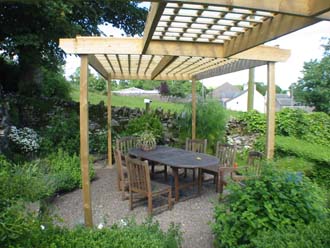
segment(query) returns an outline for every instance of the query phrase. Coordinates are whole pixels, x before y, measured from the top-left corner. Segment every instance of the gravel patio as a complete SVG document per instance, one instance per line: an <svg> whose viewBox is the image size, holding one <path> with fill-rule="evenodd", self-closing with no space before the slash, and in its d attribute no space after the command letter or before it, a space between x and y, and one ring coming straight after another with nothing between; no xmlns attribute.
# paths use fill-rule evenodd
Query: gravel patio
<svg viewBox="0 0 330 248"><path fill-rule="evenodd" d="M198 247L208 248L213 247L213 237L209 223L212 221L214 203L218 197L215 191L215 185L206 182L203 186L203 192L201 196L191 198L186 200L182 200L175 204L172 210L166 210L155 215L154 219L159 221L161 227L166 230L172 222L181 225L181 230L184 238L183 247L191 248ZM105 167L105 161L100 161L95 164L96 178L91 184L93 216L94 225L97 226L101 223L104 225L111 225L118 222L122 219L133 217L140 223L147 217L147 203L143 202L135 207L133 211L129 211L128 200L122 201L120 192L117 189L117 173L115 167L111 169ZM58 196L51 202L51 211L64 220L63 224L71 227L80 224L84 224L82 200L82 193L80 189L69 193Z"/></svg>

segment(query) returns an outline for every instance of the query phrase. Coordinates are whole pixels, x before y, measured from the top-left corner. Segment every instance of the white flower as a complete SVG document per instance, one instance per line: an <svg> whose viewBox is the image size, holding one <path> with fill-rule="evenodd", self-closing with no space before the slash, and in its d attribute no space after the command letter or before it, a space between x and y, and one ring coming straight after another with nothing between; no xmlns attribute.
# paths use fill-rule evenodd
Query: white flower
<svg viewBox="0 0 330 248"><path fill-rule="evenodd" d="M45 226L44 225L40 225L41 230L45 230Z"/></svg>
<svg viewBox="0 0 330 248"><path fill-rule="evenodd" d="M96 227L99 229L103 229L104 225L101 223Z"/></svg>
<svg viewBox="0 0 330 248"><path fill-rule="evenodd" d="M122 226L127 226L127 222L123 219L122 220L121 218L120 223Z"/></svg>

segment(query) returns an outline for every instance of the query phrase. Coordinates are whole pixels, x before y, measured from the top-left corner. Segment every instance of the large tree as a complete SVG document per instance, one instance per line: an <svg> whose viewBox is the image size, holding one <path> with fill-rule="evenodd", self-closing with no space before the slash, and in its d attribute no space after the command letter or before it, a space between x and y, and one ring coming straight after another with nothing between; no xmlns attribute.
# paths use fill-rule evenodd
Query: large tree
<svg viewBox="0 0 330 248"><path fill-rule="evenodd" d="M39 87L35 87L36 82L40 81L40 72L39 68L42 66L56 70L64 59L64 53L58 46L59 38L64 37L74 37L77 35L100 35L100 31L98 25L108 23L123 30L128 35L142 34L147 11L145 8L139 7L137 1L121 0L55 0L5 0L0 2L0 49L2 52L0 56L0 64L11 63L17 65L19 72L17 76L20 90L28 89L28 93L32 94ZM0 81L4 82L4 76L0 76Z"/></svg>
<svg viewBox="0 0 330 248"><path fill-rule="evenodd" d="M328 39L327 43L328 44L324 45L325 50L323 58L320 60L313 60L304 63L303 72L303 77L299 79L298 83L293 85L294 96L296 100L306 104L314 106L316 111L321 111L330 114L330 39Z"/></svg>

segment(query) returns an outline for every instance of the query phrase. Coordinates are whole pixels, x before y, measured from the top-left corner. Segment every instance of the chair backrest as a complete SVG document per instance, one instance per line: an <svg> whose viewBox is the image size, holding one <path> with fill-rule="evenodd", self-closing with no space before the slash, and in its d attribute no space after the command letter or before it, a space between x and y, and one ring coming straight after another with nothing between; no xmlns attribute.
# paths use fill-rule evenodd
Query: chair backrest
<svg viewBox="0 0 330 248"><path fill-rule="evenodd" d="M217 142L216 147L216 156L219 160L220 162L220 167L232 167L235 161L236 153L236 147L235 145L223 144L219 143L221 142Z"/></svg>
<svg viewBox="0 0 330 248"><path fill-rule="evenodd" d="M189 151L192 151L200 153L206 153L207 149L207 139L191 139L187 138L186 140L185 149Z"/></svg>
<svg viewBox="0 0 330 248"><path fill-rule="evenodd" d="M116 140L116 149L117 149L125 156L127 155L129 150L133 148L136 148L137 146L138 141L138 137L134 136L126 136L128 137L124 137L117 139Z"/></svg>
<svg viewBox="0 0 330 248"><path fill-rule="evenodd" d="M150 177L149 170L148 161L143 161L126 156L125 158L126 164L128 171L128 176L129 186L131 191L134 192L140 193L146 195L151 191Z"/></svg>
<svg viewBox="0 0 330 248"><path fill-rule="evenodd" d="M248 154L248 164L250 172L257 176L259 176L261 172L261 162L263 158L263 154L261 152L255 151L250 151Z"/></svg>
<svg viewBox="0 0 330 248"><path fill-rule="evenodd" d="M119 149L115 149L114 153L115 161L117 168L118 179L121 180L125 179L124 178L124 175L122 159L122 155Z"/></svg>

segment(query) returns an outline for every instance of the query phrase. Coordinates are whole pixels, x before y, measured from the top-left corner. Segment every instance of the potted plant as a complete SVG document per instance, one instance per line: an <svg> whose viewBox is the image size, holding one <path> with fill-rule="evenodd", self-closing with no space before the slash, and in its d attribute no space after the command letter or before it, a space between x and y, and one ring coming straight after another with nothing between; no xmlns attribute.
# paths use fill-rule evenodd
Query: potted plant
<svg viewBox="0 0 330 248"><path fill-rule="evenodd" d="M150 151L155 149L157 144L156 143L156 138L154 134L150 131L143 131L139 136L138 141L138 145L142 150L146 151Z"/></svg>

